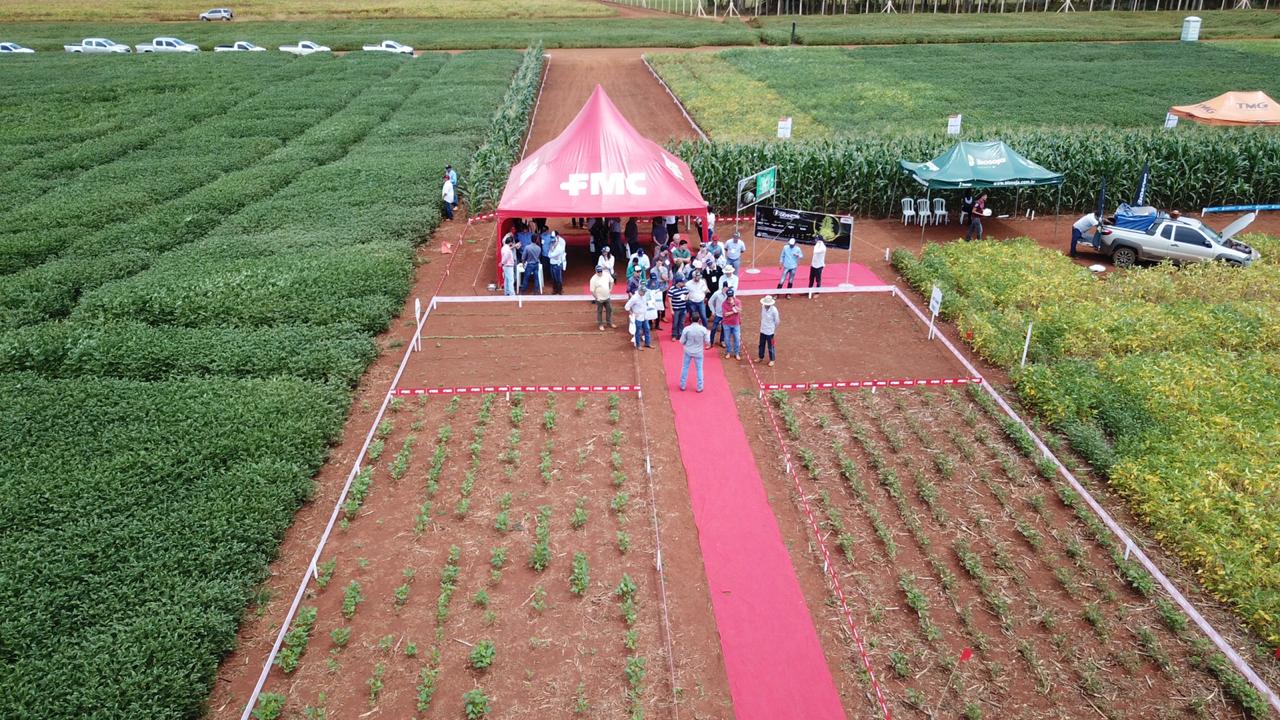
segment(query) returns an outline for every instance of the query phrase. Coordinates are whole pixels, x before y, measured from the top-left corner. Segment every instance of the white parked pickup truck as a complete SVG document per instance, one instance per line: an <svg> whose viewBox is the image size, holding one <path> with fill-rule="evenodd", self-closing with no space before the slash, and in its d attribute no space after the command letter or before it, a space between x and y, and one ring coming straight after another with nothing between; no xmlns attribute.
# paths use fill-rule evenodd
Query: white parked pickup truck
<svg viewBox="0 0 1280 720"><path fill-rule="evenodd" d="M383 52L412 55L414 52L414 48L403 45L393 40L385 40L380 43L375 45L364 45L362 50L373 52Z"/></svg>
<svg viewBox="0 0 1280 720"><path fill-rule="evenodd" d="M215 52L251 52L266 51L266 48L260 47L246 41L238 41L229 45L217 45L214 49Z"/></svg>
<svg viewBox="0 0 1280 720"><path fill-rule="evenodd" d="M279 51L302 56L318 53L325 53L330 52L330 48L313 42L308 40L304 40L295 45L290 45L280 46Z"/></svg>
<svg viewBox="0 0 1280 720"><path fill-rule="evenodd" d="M186 53L199 52L200 48L193 44L187 43L176 38L168 37L157 37L150 43L138 44L136 48L139 53Z"/></svg>
<svg viewBox="0 0 1280 720"><path fill-rule="evenodd" d="M121 44L109 39L101 38L86 38L81 43L72 45L65 45L64 50L69 53L97 54L116 53L132 53L132 48L128 45Z"/></svg>
<svg viewBox="0 0 1280 720"><path fill-rule="evenodd" d="M1133 208L1123 207L1100 227L1093 240L1097 249L1110 255L1116 267L1131 267L1139 260L1157 261L1168 260L1177 264L1216 261L1238 266L1246 266L1259 259L1261 255L1250 246L1232 239L1255 219L1257 213L1250 213L1236 220L1219 234L1198 220L1184 217L1172 217L1148 207Z"/></svg>

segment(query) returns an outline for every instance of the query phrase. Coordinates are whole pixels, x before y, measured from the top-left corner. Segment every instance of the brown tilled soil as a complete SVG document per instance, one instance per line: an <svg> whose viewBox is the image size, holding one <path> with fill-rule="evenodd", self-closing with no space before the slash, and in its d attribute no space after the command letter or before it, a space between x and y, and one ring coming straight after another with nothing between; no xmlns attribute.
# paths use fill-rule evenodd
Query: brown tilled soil
<svg viewBox="0 0 1280 720"><path fill-rule="evenodd" d="M602 471L600 397L587 398L591 422L573 423L574 396L560 394L553 464L562 474L547 487L537 474L546 396L528 396L519 480L507 480L498 456L511 428L505 397L497 401L467 518L455 513L478 398L467 398L452 417L439 417L448 400L408 401L398 414L367 504L345 532L335 532L324 557L339 559L332 584L303 603L319 607L319 621L296 677L273 669L266 689L290 693L290 708L299 709L325 691L335 718L369 714L368 681L378 661L386 666L377 714L407 718L413 711L415 675L439 646L443 669L434 708L456 716L463 690L478 682L494 700L496 717L566 714L582 681L594 715L621 709L623 633L616 599L604 594L626 568L642 588L636 651L648 658L645 701L650 717L680 716L721 719L732 712L668 398L659 392L624 401L622 452L632 497L627 524L633 546L624 557L613 546L617 521L605 507L613 489ZM1135 595L1108 565L1109 558L1023 459L999 462L1009 451L988 419L966 424L967 409L936 393L898 392L847 400L891 463L928 545L919 544L829 396L792 397L820 470L811 503L824 491L846 526L855 562L840 568L871 641L874 666L903 717L913 702L954 718L972 701L989 717L1126 717L1239 716L1201 672L1189 666L1189 642L1161 625L1150 601ZM484 294L494 278L493 225L453 221L420 249L417 280L401 315L379 339L385 350L358 385L345 433L316 479L315 497L298 512L263 588L270 600L246 611L238 649L224 659L209 704L210 717L238 717L413 330L413 297ZM424 329L423 353L415 357L401 384L638 382L649 389L665 386L659 354L629 349L623 329L596 331L593 309L580 303L440 305ZM784 300L777 368L760 368L763 380L791 381L958 374L957 364L893 298L872 296ZM555 50L530 147L558 134L599 81L642 132L659 141L694 133L633 50ZM745 363L728 368L744 425L851 716L865 716L871 705L828 595L751 374ZM503 487L511 487L522 519L540 504L553 504L553 565L540 577L526 567L530 527L499 536L490 523ZM860 221L850 257L910 293L884 258L884 248L920 249L920 230L890 221ZM413 518L425 498L422 477L439 426L452 425L450 471L430 528L415 536ZM897 556L890 558L853 489L836 474L835 440L841 442L864 483L864 491L895 539ZM1194 592L1192 598L1273 683L1279 673L1230 613ZM987 236L1031 235L1047 246L1064 248L1071 221L987 221ZM367 584L348 647L331 656L340 672L328 668L343 586L353 578ZM439 639L434 622L440 574L450 544L463 549L461 580ZM966 539L1010 609L1006 628L954 551L955 540ZM511 565L489 595L496 617L489 626L471 598L486 582L489 546L510 544ZM674 691L663 638L649 507L656 509L668 589ZM482 676L464 668L465 644L483 637L499 640L496 665ZM409 474L393 484L384 472L407 430L420 434ZM907 604L898 573L907 573L929 603L929 617L943 637L933 639ZM567 593L571 553L589 553L593 587L584 600ZM567 292L582 292L590 259L572 248ZM409 565L418 569L404 610L395 611L391 594ZM1194 576L1158 550L1154 554L1184 592L1194 587ZM646 443L657 483L653 506L636 464ZM1166 673L1133 633L1148 628L1171 663ZM967 645L978 652L948 686L946 660ZM580 532L566 526L578 493L588 497L589 522ZM538 614L523 602L539 579L548 591L548 610ZM940 521L919 490L916 471L939 489ZM952 479L942 478L928 447L957 458ZM755 351L757 305L752 301L744 328L746 350ZM926 240L950 240L960 235L955 226L926 229ZM895 453L875 414L907 442ZM775 261L777 245L760 241L761 265ZM1043 539L1037 549L1018 530L1019 519ZM1268 216L1252 229L1280 233L1280 221ZM1108 501L1127 528L1138 526L1117 501ZM975 362L988 379L1003 386L1004 373ZM1082 614L1092 606L1102 619L1095 628ZM912 421L925 428L931 447L914 435ZM939 567L953 576L955 591L947 592ZM403 656L409 639L419 646L416 659ZM578 469L576 452L589 446L587 464ZM846 254L833 249L827 260L842 263ZM973 443L971 461L957 443ZM391 634L392 651L377 646ZM994 449L974 439L993 437Z"/></svg>

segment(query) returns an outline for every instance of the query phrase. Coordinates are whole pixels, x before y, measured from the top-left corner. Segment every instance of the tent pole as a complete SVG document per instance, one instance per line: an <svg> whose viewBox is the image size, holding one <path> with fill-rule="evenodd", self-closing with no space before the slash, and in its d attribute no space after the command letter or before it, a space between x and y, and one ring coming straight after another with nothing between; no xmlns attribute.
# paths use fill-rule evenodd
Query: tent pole
<svg viewBox="0 0 1280 720"><path fill-rule="evenodd" d="M1056 241L1057 236L1059 219L1060 219L1061 205L1061 190L1063 182L1058 184L1057 205L1055 213L1054 229L1053 234Z"/></svg>
<svg viewBox="0 0 1280 720"><path fill-rule="evenodd" d="M921 243L923 246L925 234L925 226L922 214L917 213L917 218L921 225ZM926 185L926 202L927 206L931 205L931 187Z"/></svg>
<svg viewBox="0 0 1280 720"><path fill-rule="evenodd" d="M1020 194L1022 188L1018 187L1015 193L1015 209L1012 217L1016 219L1018 213L1020 202Z"/></svg>

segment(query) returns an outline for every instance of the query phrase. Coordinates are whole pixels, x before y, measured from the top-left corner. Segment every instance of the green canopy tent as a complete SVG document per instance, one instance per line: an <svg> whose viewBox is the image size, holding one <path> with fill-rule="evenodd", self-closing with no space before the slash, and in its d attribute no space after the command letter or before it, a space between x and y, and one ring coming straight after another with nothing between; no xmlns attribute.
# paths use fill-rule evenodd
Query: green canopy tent
<svg viewBox="0 0 1280 720"><path fill-rule="evenodd" d="M1027 159L1000 140L983 142L960 142L933 160L917 163L900 160L900 166L917 182L927 189L927 198L931 198L932 190L975 188L979 189L1012 187L1019 190L1023 187L1051 185L1058 185L1058 211L1060 211L1061 187L1064 181L1063 174L1053 172ZM923 240L924 229L922 224L921 236Z"/></svg>

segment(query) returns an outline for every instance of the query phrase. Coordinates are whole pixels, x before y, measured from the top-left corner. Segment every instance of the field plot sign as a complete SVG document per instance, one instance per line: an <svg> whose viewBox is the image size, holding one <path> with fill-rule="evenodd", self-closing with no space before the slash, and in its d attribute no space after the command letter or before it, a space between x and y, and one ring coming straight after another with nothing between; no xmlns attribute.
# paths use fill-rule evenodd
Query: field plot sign
<svg viewBox="0 0 1280 720"><path fill-rule="evenodd" d="M792 132L792 117L784 117L779 120L777 135L779 139L790 139Z"/></svg>
<svg viewBox="0 0 1280 720"><path fill-rule="evenodd" d="M946 135L959 135L961 130L962 118L962 114L958 114L948 116Z"/></svg>
<svg viewBox="0 0 1280 720"><path fill-rule="evenodd" d="M1164 122L1164 129L1172 129L1177 126L1179 117L1170 112L1166 114Z"/></svg>
<svg viewBox="0 0 1280 720"><path fill-rule="evenodd" d="M933 284L930 297L929 308L931 314L928 335L928 339L932 340L935 334L935 322L941 306L943 297L942 290L937 286Z"/></svg>
<svg viewBox="0 0 1280 720"><path fill-rule="evenodd" d="M852 218L826 214L758 205L755 210L755 238L772 240L795 240L799 243L812 245L820 238L829 246L849 250L853 227Z"/></svg>
<svg viewBox="0 0 1280 720"><path fill-rule="evenodd" d="M743 210L776 195L777 189L778 167L772 166L751 176L739 179L737 187L737 209L735 215L735 232L739 231L739 225ZM746 270L747 274L760 272L755 266L755 250L753 250L751 267ZM754 182L754 189L750 188Z"/></svg>

